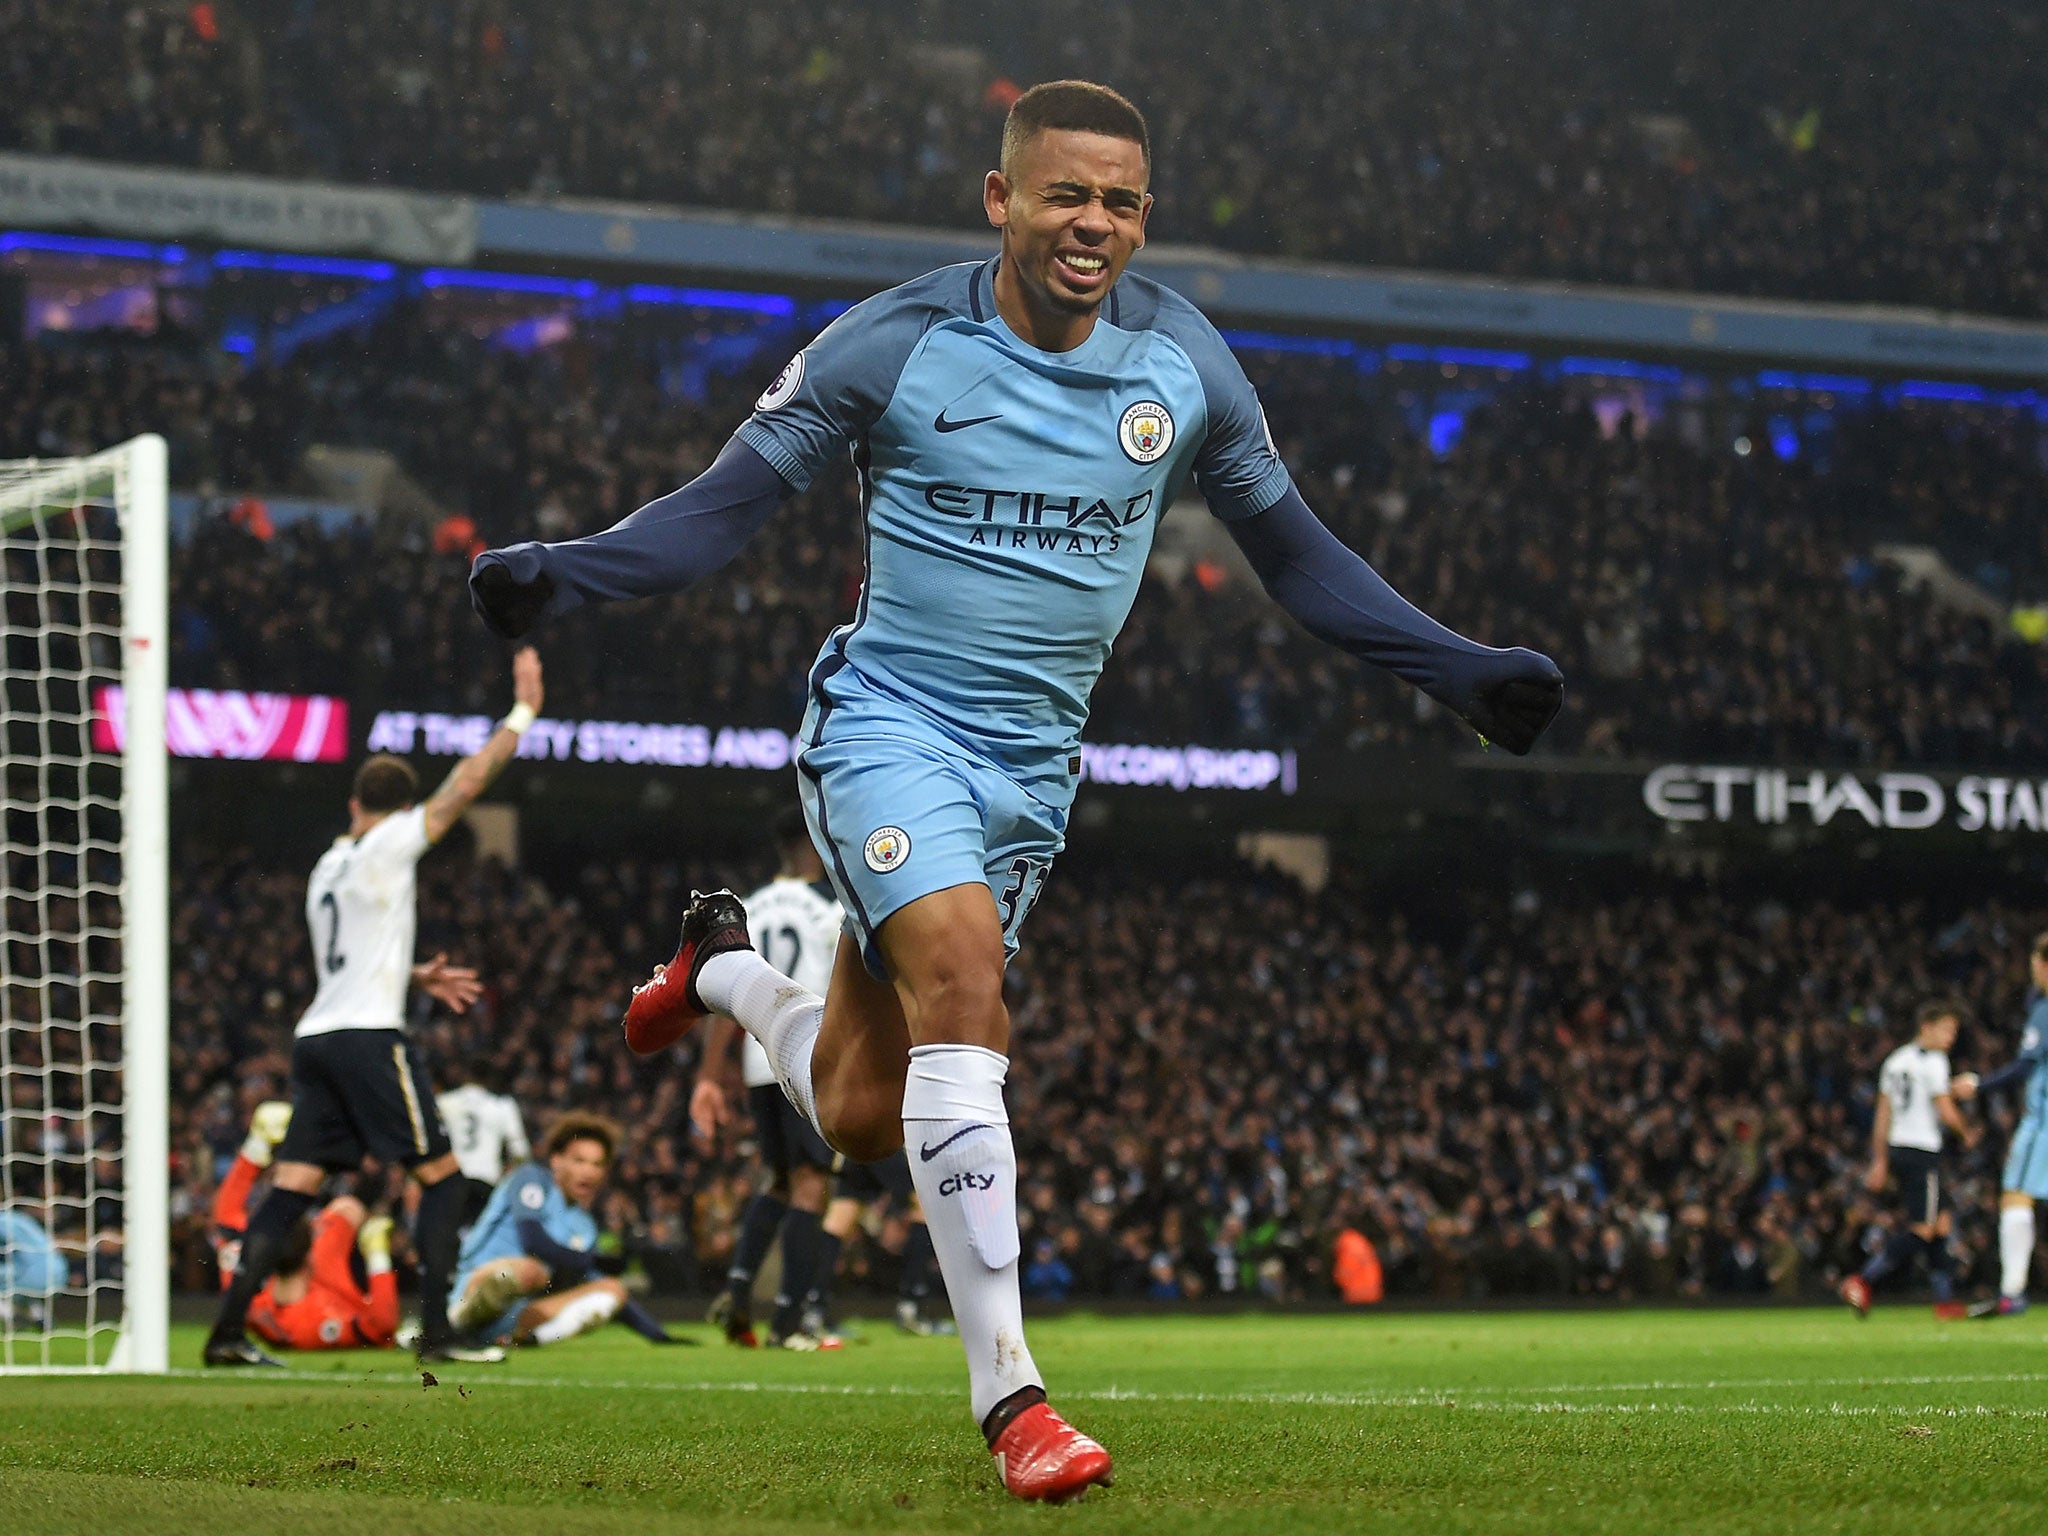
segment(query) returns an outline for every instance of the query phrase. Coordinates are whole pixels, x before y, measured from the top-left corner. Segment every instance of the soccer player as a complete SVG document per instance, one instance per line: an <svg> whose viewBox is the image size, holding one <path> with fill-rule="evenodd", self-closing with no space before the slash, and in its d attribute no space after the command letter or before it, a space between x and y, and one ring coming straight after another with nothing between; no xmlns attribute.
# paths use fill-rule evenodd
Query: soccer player
<svg viewBox="0 0 2048 1536"><path fill-rule="evenodd" d="M531 1151L519 1105L509 1094L497 1091L490 1081L492 1069L473 1070L470 1081L438 1095L437 1104L466 1186L463 1220L465 1228L474 1222L508 1168L530 1159Z"/></svg>
<svg viewBox="0 0 2048 1536"><path fill-rule="evenodd" d="M590 1210L607 1181L619 1138L619 1127L601 1117L573 1112L561 1116L550 1129L537 1159L520 1166L499 1185L465 1238L449 1302L453 1322L466 1332L503 1342L549 1345L589 1331L618 1316L654 1342L673 1343L660 1323L630 1299L619 1279L596 1271L598 1228Z"/></svg>
<svg viewBox="0 0 2048 1536"><path fill-rule="evenodd" d="M2035 1243L2035 1202L2048 1197L2048 931L2037 936L2030 951L2030 1006L2017 1059L1977 1083L1980 1095L2024 1079L2024 1112L2013 1136L2003 1174L1999 1230L2001 1278L1998 1297L1971 1308L1971 1317L1986 1318L2019 1315L2028 1309L2026 1289Z"/></svg>
<svg viewBox="0 0 2048 1536"><path fill-rule="evenodd" d="M1150 216L1150 144L1142 116L1119 94L1086 82L1051 82L1013 104L982 205L1001 242L997 257L942 269L857 304L788 363L712 466L694 481L591 538L486 551L471 570L472 602L497 632L514 636L587 603L674 592L720 569L784 501L850 454L861 490L868 569L854 619L831 635L813 671L798 760L801 803L850 922L823 999L753 952L743 906L727 891L693 901L675 959L634 996L626 1031L635 1050L659 1050L708 1013L728 1013L763 1044L785 1094L840 1152L874 1162L905 1146L968 1361L971 1410L1014 1495L1064 1500L1111 1476L1110 1456L1053 1412L1025 1339L1019 1296L1014 1153L1003 1096L1010 1041L1002 978L1020 928L1065 840L1089 695L1135 596L1158 521L1190 473L1279 605L1322 639L1407 679L1506 750L1525 754L1562 704L1562 675L1546 656L1471 642L1421 614L1324 528L1290 481L1248 380L1211 323L1171 289L1125 272Z"/></svg>
<svg viewBox="0 0 2048 1536"><path fill-rule="evenodd" d="M466 1007L476 994L474 974L453 978L444 958L414 967L416 863L441 840L511 759L544 700L539 656L526 647L513 658L515 706L476 754L461 760L425 803L418 802L418 779L406 760L382 753L365 760L355 775L348 831L320 858L309 881L306 909L318 979L315 998L297 1025L292 1055L292 1118L273 1167L271 1190L252 1218L203 1357L208 1365L276 1365L276 1361L248 1340L245 1323L250 1304L277 1267L292 1229L314 1205L326 1173L356 1168L367 1154L404 1165L422 1187L414 1235L422 1270L421 1333L417 1352L423 1361L502 1358L502 1350L473 1350L453 1336L444 1305L457 1254L465 1193L420 1055L405 1033L404 1009L408 979L451 1007Z"/></svg>
<svg viewBox="0 0 2048 1536"><path fill-rule="evenodd" d="M751 1035L744 1035L741 1072L769 1181L744 1210L725 1287L713 1303L707 1318L733 1343L751 1348L757 1341L753 1323L753 1279L780 1232L783 1273L768 1336L769 1346L805 1352L841 1347L835 1335L803 1326L807 1299L829 1275L828 1243L822 1224L836 1154L782 1093L763 1049ZM792 805L772 826L780 866L776 877L746 899L752 945L798 984L819 993L828 985L844 918L798 808ZM736 1027L729 1018L715 1017L708 1028L690 1106L692 1121L703 1138L712 1139L730 1114L718 1078Z"/></svg>
<svg viewBox="0 0 2048 1536"><path fill-rule="evenodd" d="M247 1325L268 1344L302 1350L392 1346L399 1321L399 1294L390 1254L391 1218L369 1215L361 1200L346 1195L330 1201L315 1220L300 1219L288 1235L275 1272L252 1300ZM288 1103L270 1101L258 1106L246 1141L217 1190L212 1208L213 1240L221 1261L223 1285L231 1283L248 1218L248 1198L286 1133L291 1111ZM358 1254L364 1275L359 1282L354 1271Z"/></svg>
<svg viewBox="0 0 2048 1536"><path fill-rule="evenodd" d="M1882 1064L1872 1134L1872 1157L1864 1186L1875 1195L1896 1179L1906 1220L1861 1272L1842 1281L1839 1295L1861 1315L1869 1314L1874 1285L1924 1251L1939 1316L1951 1316L1954 1305L1949 1243L1950 1213L1942 1207L1939 1170L1945 1128L1969 1143L1973 1138L1955 1104L1973 1096L1975 1083L1966 1076L1951 1083L1949 1056L1959 1026L1960 1008L1951 1001L1935 1000L1919 1008L1915 1040L1894 1050Z"/></svg>

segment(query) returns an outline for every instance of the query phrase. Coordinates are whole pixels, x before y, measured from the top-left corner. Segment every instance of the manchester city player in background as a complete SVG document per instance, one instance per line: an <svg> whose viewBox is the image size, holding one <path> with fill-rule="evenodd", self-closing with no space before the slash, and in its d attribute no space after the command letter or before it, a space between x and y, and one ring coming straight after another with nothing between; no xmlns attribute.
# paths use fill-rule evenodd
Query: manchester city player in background
<svg viewBox="0 0 2048 1536"><path fill-rule="evenodd" d="M1971 1309L1972 1317L1989 1318L2020 1315L2028 1311L2027 1283L2036 1243L2035 1204L2048 1197L2048 931L2035 937L2029 951L2030 1004L2017 1058L1982 1080L1977 1091L1986 1094L2016 1083L2023 1085L2023 1114L2013 1134L2003 1174L2000 1207L2000 1283L1998 1296Z"/></svg>
<svg viewBox="0 0 2048 1536"><path fill-rule="evenodd" d="M1186 299L1124 268L1145 239L1151 154L1143 117L1116 92L1080 81L1031 89L1014 104L983 204L1002 241L996 258L942 269L856 305L789 363L712 466L695 481L592 538L487 551L472 570L472 598L487 623L508 637L589 602L672 593L718 570L787 498L850 452L863 504L867 575L854 619L831 635L813 670L797 768L807 820L848 918L824 1000L775 971L750 948L744 908L728 891L693 900L675 959L634 995L626 1031L635 1050L660 1050L713 1010L731 1015L762 1043L788 1098L840 1153L869 1162L905 1146L969 1361L971 1406L1012 1494L1067 1499L1111 1478L1110 1456L1053 1412L1025 1341L1019 1300L1015 1160L1003 1097L1010 1037L1001 981L1020 926L1065 838L1089 696L1135 596L1157 523L1190 473L1275 600L1314 634L1411 682L1507 750L1524 754L1560 708L1563 678L1548 657L1470 642L1415 610L1321 525L1290 482L1249 382L1214 328Z"/></svg>

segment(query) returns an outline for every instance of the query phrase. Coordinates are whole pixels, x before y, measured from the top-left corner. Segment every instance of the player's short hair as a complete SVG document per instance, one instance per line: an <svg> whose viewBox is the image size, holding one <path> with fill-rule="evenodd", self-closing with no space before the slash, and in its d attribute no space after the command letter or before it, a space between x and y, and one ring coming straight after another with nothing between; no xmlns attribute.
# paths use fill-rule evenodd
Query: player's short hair
<svg viewBox="0 0 2048 1536"><path fill-rule="evenodd" d="M2032 947L2032 952L2036 957L2048 958L2048 930L2045 930L2035 936Z"/></svg>
<svg viewBox="0 0 2048 1536"><path fill-rule="evenodd" d="M550 1127L540 1149L543 1157L552 1158L579 1140L595 1140L603 1148L605 1160L609 1164L615 1156L622 1133L617 1123L603 1116L580 1111L570 1111L559 1116Z"/></svg>
<svg viewBox="0 0 2048 1536"><path fill-rule="evenodd" d="M1945 1018L1954 1017L1959 1023L1964 1015L1964 1009L1959 1000L1949 997L1936 997L1922 1003L1916 1013L1916 1027L1925 1028Z"/></svg>
<svg viewBox="0 0 2048 1536"><path fill-rule="evenodd" d="M1137 143L1142 151L1145 176L1148 183L1151 169L1149 135L1144 118L1135 105L1114 89L1087 81L1063 80L1038 84L1020 95L1009 110L1002 137L999 167L1009 177L1021 152L1038 134L1050 130L1090 132Z"/></svg>
<svg viewBox="0 0 2048 1536"><path fill-rule="evenodd" d="M417 801L419 794L419 779L412 765L405 759L392 754L379 753L366 759L359 767L355 776L352 795L365 812L388 812L406 809Z"/></svg>

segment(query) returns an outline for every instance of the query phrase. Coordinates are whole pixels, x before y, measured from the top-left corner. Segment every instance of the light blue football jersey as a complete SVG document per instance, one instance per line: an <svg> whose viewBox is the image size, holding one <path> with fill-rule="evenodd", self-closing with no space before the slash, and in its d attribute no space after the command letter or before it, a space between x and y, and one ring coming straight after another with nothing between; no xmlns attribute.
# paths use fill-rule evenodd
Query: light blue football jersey
<svg viewBox="0 0 2048 1536"><path fill-rule="evenodd" d="M2024 1112L2028 1117L2048 1118L2048 997L2037 994L2024 1027L2019 1056L2033 1064L2024 1089Z"/></svg>
<svg viewBox="0 0 2048 1536"><path fill-rule="evenodd" d="M867 573L855 618L832 634L819 661L852 666L871 688L925 713L950 738L990 760L1034 796L1063 810L1072 800L1089 697L1133 602L1157 525L1190 473L1218 517L1256 516L1291 488L1251 385L1218 333L1191 303L1156 283L1127 273L1111 292L1088 339L1069 352L1049 353L1020 340L995 311L993 260L945 268L865 301L843 315L786 366L737 435L799 490L848 453L860 479Z"/></svg>
<svg viewBox="0 0 2048 1536"><path fill-rule="evenodd" d="M586 1253L594 1247L599 1234L592 1213L570 1202L558 1187L545 1163L534 1161L521 1165L495 1187L484 1209L462 1239L454 1293L459 1297L470 1273L480 1264L525 1253L516 1228L523 1219L536 1218L550 1238L562 1245Z"/></svg>

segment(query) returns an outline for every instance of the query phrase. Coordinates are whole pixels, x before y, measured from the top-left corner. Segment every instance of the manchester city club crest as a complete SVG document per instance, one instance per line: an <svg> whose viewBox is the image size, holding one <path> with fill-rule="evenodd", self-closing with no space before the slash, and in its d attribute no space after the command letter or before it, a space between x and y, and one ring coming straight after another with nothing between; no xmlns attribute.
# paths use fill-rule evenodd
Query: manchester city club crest
<svg viewBox="0 0 2048 1536"><path fill-rule="evenodd" d="M901 827L885 826L874 831L867 839L864 848L865 862L872 871L885 874L899 868L909 856L911 845L909 835Z"/></svg>
<svg viewBox="0 0 2048 1536"><path fill-rule="evenodd" d="M804 354L800 352L793 356L756 402L756 410L772 411L789 402L795 395L802 381L804 370Z"/></svg>
<svg viewBox="0 0 2048 1536"><path fill-rule="evenodd" d="M1174 435L1173 419L1163 405L1155 401L1143 401L1129 407L1122 415L1119 428L1120 443L1126 455L1139 464L1150 464L1162 457L1170 448Z"/></svg>

